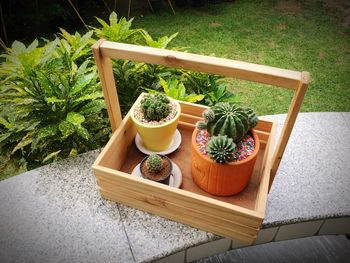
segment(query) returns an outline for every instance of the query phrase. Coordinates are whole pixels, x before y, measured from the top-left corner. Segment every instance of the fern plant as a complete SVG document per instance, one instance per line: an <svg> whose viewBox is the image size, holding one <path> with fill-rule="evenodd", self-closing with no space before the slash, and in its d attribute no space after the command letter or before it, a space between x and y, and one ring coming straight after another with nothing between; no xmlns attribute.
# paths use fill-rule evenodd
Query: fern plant
<svg viewBox="0 0 350 263"><path fill-rule="evenodd" d="M110 132L102 94L98 83L96 70L90 60L85 60L81 65L74 62L85 54L77 55L77 50L84 50L80 47L74 48L64 39L56 39L42 47L38 47L38 41L34 41L27 47L18 41L14 42L9 52L1 57L5 59L0 68L0 129L0 148L2 155L9 159L23 159L32 167L58 159L96 148L107 140Z"/></svg>

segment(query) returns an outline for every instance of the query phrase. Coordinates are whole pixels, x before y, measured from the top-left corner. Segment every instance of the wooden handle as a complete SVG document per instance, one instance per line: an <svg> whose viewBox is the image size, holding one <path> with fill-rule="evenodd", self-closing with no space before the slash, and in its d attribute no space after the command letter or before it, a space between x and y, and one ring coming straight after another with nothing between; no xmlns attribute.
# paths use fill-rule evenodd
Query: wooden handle
<svg viewBox="0 0 350 263"><path fill-rule="evenodd" d="M117 59L123 59L154 64L162 65L170 67L183 68L195 71L205 72L215 74L263 83L286 88L293 89L297 88L301 78L301 72L277 68L233 60L200 55L182 52L163 49L159 49L148 47L104 41L100 46L101 54L105 57Z"/></svg>
<svg viewBox="0 0 350 263"><path fill-rule="evenodd" d="M120 109L110 58L117 59L123 59L178 68L183 68L195 71L205 72L230 77L257 82L294 90L294 94L280 138L272 159L270 187L280 163L294 125L303 99L309 83L309 72L300 72L244 62L220 58L162 49L126 44L112 42L103 40L99 40L92 48L99 74L112 128L114 132L122 120Z"/></svg>
<svg viewBox="0 0 350 263"><path fill-rule="evenodd" d="M271 173L270 178L269 191L271 187L275 176L277 171L290 136L296 120L299 111L305 94L309 83L310 76L308 72L302 72L301 80L297 89L292 99L288 112L285 123L282 130L280 138L273 156L272 163Z"/></svg>
<svg viewBox="0 0 350 263"><path fill-rule="evenodd" d="M112 130L114 132L122 121L122 117L117 92L116 86L113 73L112 66L110 58L102 55L101 52L101 45L105 40L100 38L92 47L92 51L94 56L100 79L104 96L104 98L107 108Z"/></svg>

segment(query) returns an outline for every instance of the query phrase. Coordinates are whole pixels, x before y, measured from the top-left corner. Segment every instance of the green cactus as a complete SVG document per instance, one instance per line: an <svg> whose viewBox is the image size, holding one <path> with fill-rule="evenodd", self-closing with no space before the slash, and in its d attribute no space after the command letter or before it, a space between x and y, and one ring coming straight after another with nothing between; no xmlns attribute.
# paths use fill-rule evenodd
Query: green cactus
<svg viewBox="0 0 350 263"><path fill-rule="evenodd" d="M231 138L229 138L226 136L219 135L217 136L213 136L209 142L206 148L206 150L208 153L210 158L214 160L218 163L226 163L232 160L233 158L233 154L236 150L236 145Z"/></svg>
<svg viewBox="0 0 350 263"><path fill-rule="evenodd" d="M256 126L259 120L258 121L258 116L256 114L251 108L246 107L242 109L246 112L246 113L248 116L249 127L253 128L254 127Z"/></svg>
<svg viewBox="0 0 350 263"><path fill-rule="evenodd" d="M205 122L201 121L197 121L196 123L196 127L198 130L202 130L206 129L207 125Z"/></svg>
<svg viewBox="0 0 350 263"><path fill-rule="evenodd" d="M211 108L215 114L215 118L211 121L207 121L207 130L212 136L221 135L227 135L230 139L231 137L235 143L241 140L247 132L257 124L257 118L255 114L251 109L247 108L243 108L237 107L234 103L226 102L218 103Z"/></svg>
<svg viewBox="0 0 350 263"><path fill-rule="evenodd" d="M156 154L150 154L146 161L146 165L147 169L150 173L159 173L163 168L163 164L162 157Z"/></svg>
<svg viewBox="0 0 350 263"><path fill-rule="evenodd" d="M164 118L168 116L171 110L170 102L168 98L163 94L158 93L156 94L149 94L144 97L141 102L141 108L143 112L144 116L144 118L148 121L159 121Z"/></svg>
<svg viewBox="0 0 350 263"><path fill-rule="evenodd" d="M215 118L215 114L213 110L209 108L209 109L204 110L202 116L203 114L203 117L206 122L213 121Z"/></svg>

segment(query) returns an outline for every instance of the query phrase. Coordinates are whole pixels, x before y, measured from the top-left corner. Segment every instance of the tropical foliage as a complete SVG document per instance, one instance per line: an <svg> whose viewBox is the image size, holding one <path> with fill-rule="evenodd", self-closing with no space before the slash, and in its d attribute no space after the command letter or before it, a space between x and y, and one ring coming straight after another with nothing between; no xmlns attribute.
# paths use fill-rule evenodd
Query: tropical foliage
<svg viewBox="0 0 350 263"><path fill-rule="evenodd" d="M0 141L1 153L9 159L22 159L32 167L54 160L77 154L99 146L108 139L109 131L102 93L97 80L96 68L90 59L84 58L81 64L75 63L81 58L88 54L88 48L84 41L79 47L71 45L66 39L56 39L39 48L37 39L27 47L22 43L15 41L10 49L9 53L4 55L5 61L1 66L0 71L2 81L0 87L0 100L1 106L0 121L1 129Z"/></svg>
<svg viewBox="0 0 350 263"><path fill-rule="evenodd" d="M33 168L40 165L90 150L102 147L108 139L111 132L95 64L92 57L91 46L98 38L127 43L146 45L151 47L166 48L177 35L165 36L154 39L145 30L132 28L132 19L118 18L116 14L112 13L109 18L109 23L97 18L101 27L95 28L82 35L77 32L72 35L62 28L53 41L45 40L40 46L39 41L35 40L27 46L16 40L1 57L2 61L0 68L0 155L2 172L6 170L6 165L15 165L22 170ZM161 66L122 60L115 60L113 64L113 71L115 76L119 99L123 114L127 112L139 94L144 91L157 92L162 92L176 99L212 105L218 102L233 99L233 94L227 91L224 81L215 76L176 69L171 69Z"/></svg>

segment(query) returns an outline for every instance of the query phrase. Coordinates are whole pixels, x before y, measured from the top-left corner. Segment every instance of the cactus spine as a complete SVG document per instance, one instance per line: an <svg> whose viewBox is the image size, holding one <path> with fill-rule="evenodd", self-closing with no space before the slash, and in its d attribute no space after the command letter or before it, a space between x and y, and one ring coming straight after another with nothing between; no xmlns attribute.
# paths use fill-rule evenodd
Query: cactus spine
<svg viewBox="0 0 350 263"><path fill-rule="evenodd" d="M170 102L168 98L163 94L158 93L156 94L149 94L144 97L141 102L141 108L143 112L144 116L144 118L148 121L159 121L164 118L168 116L171 110Z"/></svg>
<svg viewBox="0 0 350 263"><path fill-rule="evenodd" d="M248 131L256 125L258 120L256 115L251 109L247 108L241 108L232 103L226 102L218 103L211 108L214 113L214 119L207 121L207 130L212 136L221 135L226 135L230 138L232 138L234 142L240 141Z"/></svg>
<svg viewBox="0 0 350 263"><path fill-rule="evenodd" d="M249 127L253 127L252 128L256 126L258 122L258 118L255 112L251 109L247 107L243 108L243 109L246 113L248 116Z"/></svg>
<svg viewBox="0 0 350 263"><path fill-rule="evenodd" d="M213 121L215 117L215 114L213 110L211 109L206 109L205 111L204 109L202 116L203 114L203 117L206 122Z"/></svg>
<svg viewBox="0 0 350 263"><path fill-rule="evenodd" d="M208 153L210 158L214 159L217 163L226 163L232 160L233 158L233 154L236 150L236 145L231 138L229 138L226 136L219 135L217 136L213 136L209 142L207 147L206 150Z"/></svg>
<svg viewBox="0 0 350 263"><path fill-rule="evenodd" d="M146 166L149 172L152 173L159 173L163 168L163 163L162 159L159 155L155 154L150 154L146 161Z"/></svg>
<svg viewBox="0 0 350 263"><path fill-rule="evenodd" d="M207 124L205 122L201 121L197 121L196 124L196 128L199 130L203 130L207 128Z"/></svg>

